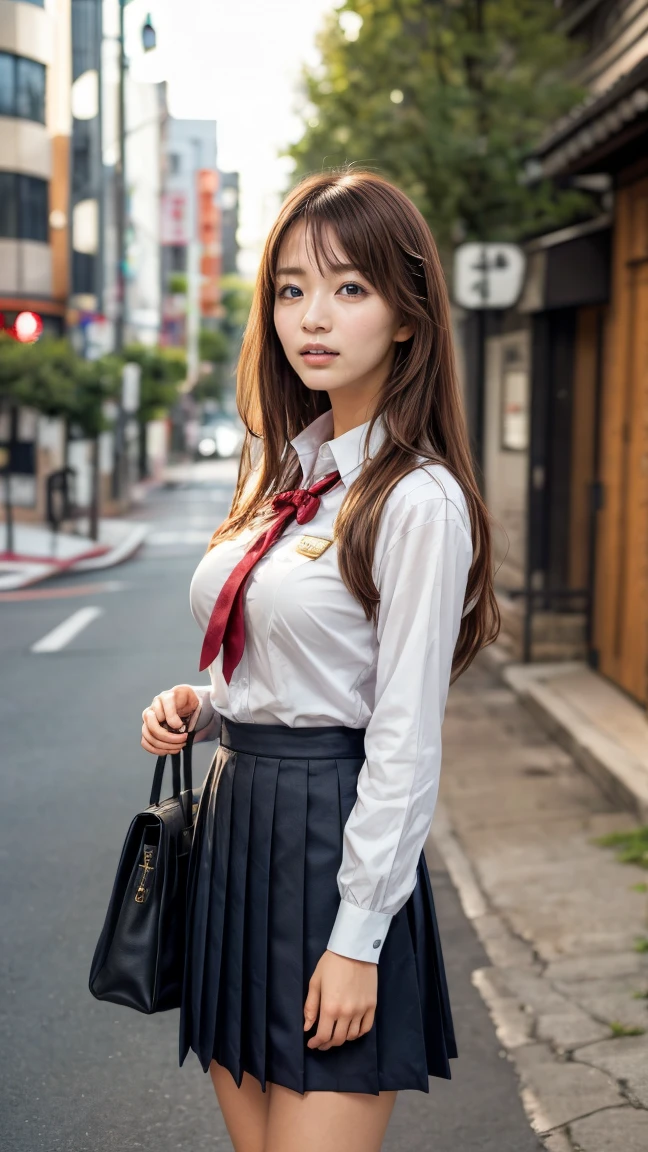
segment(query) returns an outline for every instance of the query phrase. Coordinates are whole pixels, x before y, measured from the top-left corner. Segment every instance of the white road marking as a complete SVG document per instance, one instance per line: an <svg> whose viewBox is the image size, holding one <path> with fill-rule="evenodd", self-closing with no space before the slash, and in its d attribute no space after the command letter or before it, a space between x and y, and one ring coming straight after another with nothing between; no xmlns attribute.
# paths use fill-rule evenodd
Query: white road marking
<svg viewBox="0 0 648 1152"><path fill-rule="evenodd" d="M30 650L35 653L45 653L58 651L67 645L72 640L89 624L104 612L100 607L88 606L78 610L33 645Z"/></svg>

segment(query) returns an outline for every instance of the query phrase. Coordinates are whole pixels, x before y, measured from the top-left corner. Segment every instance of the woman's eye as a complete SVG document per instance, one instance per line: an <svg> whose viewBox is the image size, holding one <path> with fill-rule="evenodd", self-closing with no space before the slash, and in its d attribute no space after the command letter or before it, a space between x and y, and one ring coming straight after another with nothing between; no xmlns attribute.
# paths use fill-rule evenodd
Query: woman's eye
<svg viewBox="0 0 648 1152"><path fill-rule="evenodd" d="M366 294L366 290L359 284L355 283L347 283L340 288L339 292L347 295L350 297L357 297Z"/></svg>
<svg viewBox="0 0 648 1152"><path fill-rule="evenodd" d="M278 290L278 297L283 298L296 299L301 295L301 291L297 286L291 285L286 285Z"/></svg>

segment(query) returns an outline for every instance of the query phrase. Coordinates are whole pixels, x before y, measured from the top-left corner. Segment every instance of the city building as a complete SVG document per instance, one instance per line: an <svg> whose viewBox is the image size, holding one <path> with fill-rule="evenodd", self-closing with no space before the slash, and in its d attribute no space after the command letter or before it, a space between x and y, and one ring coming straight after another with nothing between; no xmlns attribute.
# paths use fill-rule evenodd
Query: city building
<svg viewBox="0 0 648 1152"><path fill-rule="evenodd" d="M30 311L41 315L45 332L62 333L69 288L69 250L70 88L70 0L29 0L0 0L0 310L3 328L11 328L19 312Z"/></svg>
<svg viewBox="0 0 648 1152"><path fill-rule="evenodd" d="M223 275L236 275L238 271L238 256L239 246L237 237L239 222L239 172L220 172L220 196L222 247L222 269Z"/></svg>
<svg viewBox="0 0 648 1152"><path fill-rule="evenodd" d="M195 342L200 324L218 316L221 250L219 191L216 142L216 122L209 120L184 120L168 116L165 120L163 142L163 176L161 229L162 257L161 265L163 306L162 336L164 343L181 346Z"/></svg>
<svg viewBox="0 0 648 1152"><path fill-rule="evenodd" d="M161 321L159 232L161 161L161 132L166 109L159 85L141 81L135 65L144 53L141 31L148 18L142 0L133 0L124 10L124 52L121 56L120 0L72 0L72 177L71 200L72 238L72 277L68 323L78 349L93 356L121 344L157 342ZM124 188L121 178L122 151L124 159Z"/></svg>

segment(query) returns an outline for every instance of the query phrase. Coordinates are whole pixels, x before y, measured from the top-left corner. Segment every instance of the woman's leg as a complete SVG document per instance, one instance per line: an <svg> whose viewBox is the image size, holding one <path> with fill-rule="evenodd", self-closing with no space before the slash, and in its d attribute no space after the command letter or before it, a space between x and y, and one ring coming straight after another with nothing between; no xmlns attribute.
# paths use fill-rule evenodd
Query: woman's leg
<svg viewBox="0 0 648 1152"><path fill-rule="evenodd" d="M264 1152L372 1152L380 1152L384 1136L396 1099L397 1092L382 1092L377 1096L361 1093L310 1091L303 1095L273 1083L270 1087L270 1103Z"/></svg>
<svg viewBox="0 0 648 1152"><path fill-rule="evenodd" d="M269 1084L264 1094L258 1080L244 1071L240 1089L229 1071L212 1059L210 1072L218 1100L235 1152L264 1152L265 1145L269 1100L271 1093Z"/></svg>

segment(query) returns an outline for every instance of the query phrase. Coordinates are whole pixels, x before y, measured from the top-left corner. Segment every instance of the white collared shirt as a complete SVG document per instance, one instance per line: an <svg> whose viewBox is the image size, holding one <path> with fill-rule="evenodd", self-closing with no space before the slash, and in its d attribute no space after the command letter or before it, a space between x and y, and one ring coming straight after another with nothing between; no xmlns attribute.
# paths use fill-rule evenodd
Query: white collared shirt
<svg viewBox="0 0 648 1152"><path fill-rule="evenodd" d="M222 674L223 650L209 668L211 687L195 689L204 696L198 728L217 736L218 714L235 722L287 724L292 727L338 725L365 729L365 761L358 777L357 799L344 829L342 862L337 877L341 900L328 949L361 960L377 962L392 916L402 908L415 886L418 860L430 828L437 795L441 760L441 729L472 555L472 541L467 507L460 485L443 465L421 465L397 483L385 503L374 556L373 576L381 598L377 625L372 624L340 578L335 542L315 560L296 551L303 534L333 539L335 518L346 492L363 467L366 423L332 440L332 412L322 414L292 441L302 466L304 488L337 468L343 481L323 496L316 517L303 527L294 521L250 573L245 592L245 650L228 686ZM256 527L217 545L199 562L190 587L191 610L204 633L220 588L259 531ZM367 455L374 455L385 434L379 419Z"/></svg>

